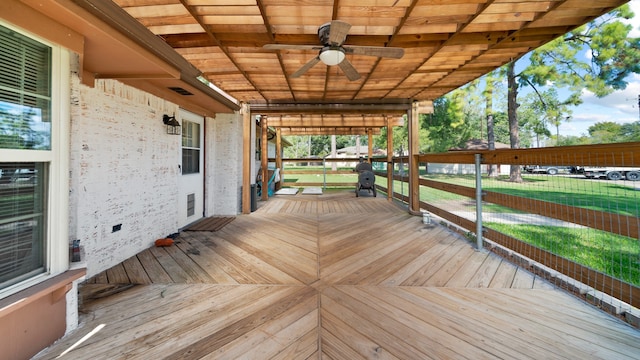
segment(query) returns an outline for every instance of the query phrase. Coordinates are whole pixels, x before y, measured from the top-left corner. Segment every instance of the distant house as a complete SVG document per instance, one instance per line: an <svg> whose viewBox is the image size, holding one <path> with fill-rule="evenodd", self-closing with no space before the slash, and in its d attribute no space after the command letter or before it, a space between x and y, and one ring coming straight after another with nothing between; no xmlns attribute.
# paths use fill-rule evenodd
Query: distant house
<svg viewBox="0 0 640 360"><path fill-rule="evenodd" d="M451 164L429 163L426 167L427 173L448 174L475 174L475 166L471 164ZM463 147L456 147L449 149L450 152L461 151L487 150L489 149L488 142L482 139L469 139ZM510 165L498 165L497 170L498 174L503 175L509 174L510 170ZM508 149L511 147L507 144L495 142L495 149ZM489 173L490 169L489 165L483 165L481 169L482 173L485 174Z"/></svg>
<svg viewBox="0 0 640 360"><path fill-rule="evenodd" d="M471 139L465 142L464 146L460 147L455 147L448 150L450 151L455 151L478 150L488 150L489 146L488 141L483 139ZM511 147L505 143L494 142L494 149L508 149Z"/></svg>
<svg viewBox="0 0 640 360"><path fill-rule="evenodd" d="M337 157L349 157L368 156L368 150L366 146L361 146L359 153L356 146L349 146L340 149L336 149ZM383 149L377 149L373 148L373 156L386 156L387 152Z"/></svg>

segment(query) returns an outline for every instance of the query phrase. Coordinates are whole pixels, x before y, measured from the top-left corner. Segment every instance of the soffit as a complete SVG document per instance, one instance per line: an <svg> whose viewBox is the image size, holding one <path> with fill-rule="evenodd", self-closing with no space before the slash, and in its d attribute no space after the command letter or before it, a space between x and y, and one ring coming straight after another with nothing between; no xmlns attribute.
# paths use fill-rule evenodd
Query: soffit
<svg viewBox="0 0 640 360"><path fill-rule="evenodd" d="M6 10L1 16L17 25L69 48L80 55L80 74L85 84L92 85L95 78L116 79L176 103L182 107L207 116L214 116L218 112L232 112L240 107L235 101L196 80L201 73L183 58L177 55L173 59L165 54L176 54L165 42L152 35L150 36L167 49L160 51L151 44L140 44L135 34L141 30L148 34L148 30L132 19L132 23L139 26L139 30L131 29L125 31L107 20L113 15L90 11L82 1L60 0L3 0L2 8ZM59 36L66 31L67 36L80 37L81 41L70 42ZM114 15L123 19L131 19L121 8L113 7L120 12ZM52 24L60 24L64 28L55 32L51 32ZM180 89L181 94L175 90Z"/></svg>
<svg viewBox="0 0 640 360"><path fill-rule="evenodd" d="M305 1L285 0L113 0L124 10L168 44L204 74L207 79L233 97L244 102L255 104L324 102L337 103L379 100L390 102L400 99L433 100L467 83L586 22L626 2L618 0L551 0L547 1L483 0L324 0ZM317 51L282 50L274 51L263 49L265 44L318 45L317 27L334 19L345 21L352 25L344 45L400 47L406 52L401 59L388 59L359 55L346 55L362 77L356 81L349 81L338 67L319 63L299 78L292 78L292 74L310 59L317 55Z"/></svg>

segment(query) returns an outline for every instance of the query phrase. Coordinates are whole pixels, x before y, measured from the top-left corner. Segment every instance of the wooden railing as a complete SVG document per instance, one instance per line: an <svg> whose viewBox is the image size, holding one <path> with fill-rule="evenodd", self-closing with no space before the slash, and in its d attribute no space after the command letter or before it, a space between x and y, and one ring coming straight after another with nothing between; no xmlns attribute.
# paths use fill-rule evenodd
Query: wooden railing
<svg viewBox="0 0 640 360"><path fill-rule="evenodd" d="M498 205L515 213L541 216L569 223L573 226L598 230L617 237L621 236L635 240L631 261L632 269L622 269L634 273L635 282L631 283L592 268L577 261L569 260L550 251L486 226L482 226L483 238L491 241L484 246L491 248L496 245L503 249L517 253L542 265L532 270L549 279L580 292L590 292L583 285L620 300L635 307L640 307L640 288L637 281L640 262L640 243L638 207L630 209L616 209L616 197L608 193L611 188L624 187L637 190L638 196L630 202L640 204L640 181L612 181L604 179L590 180L579 173L571 175L562 175L567 182L577 180L588 184L602 181L605 193L585 194L584 197L596 197L600 201L610 201L612 205L600 204L594 208L573 189L553 189L556 199L538 199L511 192L490 191L482 188L482 203ZM640 143L626 143L605 145L484 151L469 151L416 155L415 161L421 169L434 164L464 164L468 166L475 164L476 153L481 155L480 163L487 171L491 165L520 166L521 175L539 181L549 174L527 174L521 167L525 165L538 165L579 168L586 167L619 167L640 169ZM456 214L443 208L439 202L421 198L419 207L466 231L477 237L477 221ZM425 175L419 179L419 186L438 190L476 200L476 187L439 180L429 179L430 171L425 171ZM573 285L569 282L559 280L565 277L577 280L579 285ZM404 201L409 201L408 195L393 196ZM505 173L500 181L508 181L509 174ZM583 249L575 249L578 254ZM634 196L633 190L627 192ZM399 181L408 181L405 177ZM485 173L482 178L488 179Z"/></svg>
<svg viewBox="0 0 640 360"><path fill-rule="evenodd" d="M394 172L376 171L376 176L386 180L391 172L392 181L376 180L377 189L389 197L410 204L412 187L417 186L420 192L439 191L466 199L467 205L476 201L477 193L474 181L463 181L465 177L475 177L476 155L480 154L481 184L481 209L483 204L501 208L506 213L561 221L576 229L593 229L613 237L623 237L630 240L634 248L620 251L629 251L630 261L629 269L619 269L624 272L633 272L633 278L640 280L640 181L622 180L590 180L579 174L563 175L527 174L521 167L527 165L541 165L565 167L613 167L640 168L640 143L525 149L505 149L490 151L460 151L438 154L423 154L414 156L414 165L420 172L419 184L409 184L409 157L395 157L391 163L385 158L371 158L373 164L379 163L381 167L391 167ZM485 247L503 254L515 254L534 271L559 285L591 297L590 288L599 294L605 294L635 307L640 307L640 289L636 280L627 281L603 271L597 270L577 260L571 260L544 248L482 222L482 218L492 213L484 210L480 219L460 215L460 211L449 208L447 202L424 194L419 198L419 208L430 213L449 225L465 231L467 235L477 238L478 221L480 223ZM522 195L517 190L491 189L485 188L485 183L498 184L513 184L509 179L509 173L504 170L515 166L519 168L526 181ZM600 184L605 193L585 193L568 187ZM443 164L466 167L467 175L437 173L443 171ZM317 182L307 183L300 186L348 186L356 184L352 182L337 184ZM532 191L532 187L546 182L558 183L566 188L542 188ZM497 178L487 176L488 170L495 172L498 165L502 167L503 173ZM351 161L354 167L359 159L325 159L324 165L333 161ZM639 204L636 208L628 209L619 208L621 202ZM619 199L613 194L614 190L626 191L626 199ZM287 159L286 161L315 161L322 164L323 159ZM607 204L588 204L590 200L611 203ZM578 258L583 249L577 248L575 252ZM551 232L546 235L552 237L562 237ZM561 245L565 239L554 239ZM627 265L609 264L619 268ZM530 259L537 265L529 266ZM284 174L291 174L285 167ZM326 173L344 173L327 171ZM392 184L389 191L388 183Z"/></svg>
<svg viewBox="0 0 640 360"><path fill-rule="evenodd" d="M350 158L290 158L282 160L283 166L281 170L281 175L284 180L279 186L314 187L333 188L355 187L357 180L357 173L353 170L360 160L355 156ZM313 181L289 181L297 175L305 176L312 175L316 175L317 180ZM346 179L342 181L331 181L332 175L341 175L341 177ZM333 164L341 169L331 170ZM309 169L299 169L303 166ZM268 160L273 162L273 159Z"/></svg>

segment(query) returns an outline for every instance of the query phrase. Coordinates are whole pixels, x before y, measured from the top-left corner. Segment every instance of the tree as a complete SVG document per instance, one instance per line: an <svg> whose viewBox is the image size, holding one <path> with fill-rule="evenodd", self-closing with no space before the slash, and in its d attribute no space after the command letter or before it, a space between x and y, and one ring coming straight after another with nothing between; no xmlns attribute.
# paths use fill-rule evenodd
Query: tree
<svg viewBox="0 0 640 360"><path fill-rule="evenodd" d="M621 129L622 141L627 142L640 141L640 121L635 122L622 125Z"/></svg>
<svg viewBox="0 0 640 360"><path fill-rule="evenodd" d="M466 127L463 98L464 92L460 90L455 91L439 98L434 101L434 113L422 115L421 120L421 129L427 131L423 135L427 137L428 149L429 152L444 152L449 150L450 148L462 145L469 137L471 130L469 126ZM423 143L421 139L421 148Z"/></svg>
<svg viewBox="0 0 640 360"><path fill-rule="evenodd" d="M622 125L614 122L600 122L593 125L588 128L588 132L593 139L594 143L612 143L619 142L623 141Z"/></svg>
<svg viewBox="0 0 640 360"><path fill-rule="evenodd" d="M393 153L398 154L404 154L408 149L408 122L405 114L404 119L404 125L400 127L393 127ZM432 143L427 130L422 127L425 121L425 117L430 116L427 114L421 114L419 121L421 125L419 129L418 137L420 146L417 153L425 153L433 151ZM380 135L374 136L374 146L380 149L387 149L387 129L382 127Z"/></svg>
<svg viewBox="0 0 640 360"><path fill-rule="evenodd" d="M495 142L506 144L508 145L510 136L509 129L508 116L506 112L499 111L501 112L494 112L493 117L493 127ZM522 142L528 146L530 138L525 136L520 135L521 141Z"/></svg>
<svg viewBox="0 0 640 360"><path fill-rule="evenodd" d="M510 145L512 149L516 149L520 148L517 117L517 111L518 103L517 105L518 86L515 73L515 61L511 61L507 66L508 92L507 100L508 108L507 112L509 121L509 135ZM520 166L510 166L510 176L509 180L513 182L522 182L521 171Z"/></svg>
<svg viewBox="0 0 640 360"><path fill-rule="evenodd" d="M538 148L540 145L540 137L543 136L551 138L551 134L548 127L553 126L556 130L556 139L560 137L559 130L559 126L563 121L567 121L571 117L572 111L569 107L575 102L572 98L562 101L559 99L558 94L555 88L551 88L542 92L532 93L528 94L524 99L523 104L518 112L519 123L522 124L523 128L533 133L536 137L536 141Z"/></svg>
<svg viewBox="0 0 640 360"><path fill-rule="evenodd" d="M308 136L290 136L286 138L292 145L284 148L284 153L286 158L302 158L306 157L309 151L308 140Z"/></svg>
<svg viewBox="0 0 640 360"><path fill-rule="evenodd" d="M632 27L621 22L620 19L629 19L634 17L628 5L624 5L556 39L530 53L530 64L519 74L515 73L516 60L507 64L508 102L511 148L519 148L519 141L517 111L517 98L519 87L530 86L539 95L538 88L551 84L556 87L567 87L573 92L564 102L576 104L580 102L580 93L585 88L599 96L604 96L616 90L625 88L627 75L640 72L640 39L628 37ZM518 167L511 167L510 181L521 181ZM587 51L591 55L583 59L578 55L582 51ZM555 123L558 128L562 117L555 117ZM542 103L545 100L540 96Z"/></svg>
<svg viewBox="0 0 640 360"><path fill-rule="evenodd" d="M537 84L545 84L550 81L561 86L567 86L575 93L579 93L585 88L600 97L607 95L616 90L625 89L627 85L626 77L633 73L640 73L640 38L632 38L628 36L633 26L622 23L619 19L631 19L634 15L628 5L624 5L562 36L532 52L530 58L531 64L524 73L531 82ZM580 59L580 53L586 51L587 55L585 59Z"/></svg>
<svg viewBox="0 0 640 360"><path fill-rule="evenodd" d="M393 145L392 153L400 153L400 149L406 150L408 147L408 130L406 116L405 117L404 125L400 127L394 127L392 131ZM387 128L382 128L380 135L374 137L374 146L381 149L387 149Z"/></svg>
<svg viewBox="0 0 640 360"><path fill-rule="evenodd" d="M485 115L487 123L487 142L489 150L495 150L495 134L494 127L495 121L493 109L493 104L495 88L498 82L498 71L492 71L485 77L485 88L482 93L485 103ZM498 177L497 165L491 165L489 169L489 177Z"/></svg>
<svg viewBox="0 0 640 360"><path fill-rule="evenodd" d="M310 156L315 156L322 157L330 153L331 147L331 137L328 135L318 135L314 136L311 136L310 139L311 146L310 151Z"/></svg>

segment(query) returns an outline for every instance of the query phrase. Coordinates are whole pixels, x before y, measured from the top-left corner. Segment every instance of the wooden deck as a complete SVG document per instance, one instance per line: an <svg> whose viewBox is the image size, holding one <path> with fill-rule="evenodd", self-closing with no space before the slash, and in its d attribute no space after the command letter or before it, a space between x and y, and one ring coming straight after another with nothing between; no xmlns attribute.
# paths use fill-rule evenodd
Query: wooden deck
<svg viewBox="0 0 640 360"><path fill-rule="evenodd" d="M322 195L275 196L250 215L242 215L216 232L182 231L175 246L167 248L151 248L88 281L80 289L87 299L81 306L81 327L38 355L36 359L53 359L103 323L104 327L62 358L74 359L481 359L640 359L640 331L490 253L473 250L472 244L444 227L422 225L420 217L412 216L384 198L355 197L352 190Z"/></svg>

